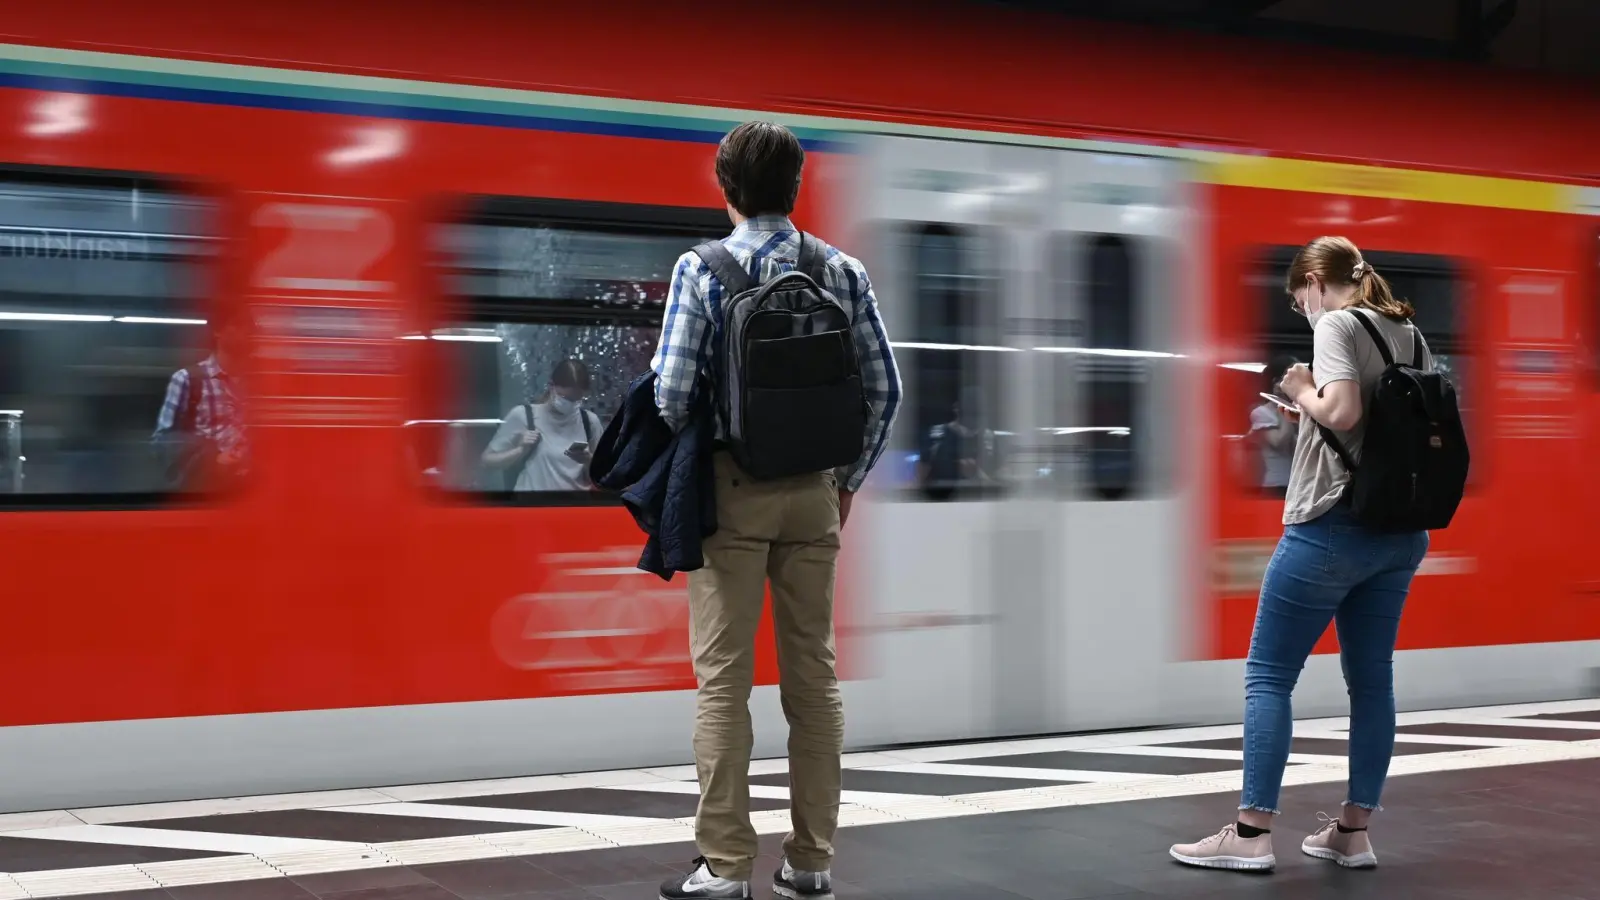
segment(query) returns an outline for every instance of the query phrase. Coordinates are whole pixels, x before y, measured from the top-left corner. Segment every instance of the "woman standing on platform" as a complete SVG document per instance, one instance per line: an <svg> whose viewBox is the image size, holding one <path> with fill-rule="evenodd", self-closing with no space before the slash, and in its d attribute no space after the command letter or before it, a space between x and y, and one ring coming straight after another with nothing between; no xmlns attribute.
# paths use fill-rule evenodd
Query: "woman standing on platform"
<svg viewBox="0 0 1600 900"><path fill-rule="evenodd" d="M1286 289L1314 330L1314 371L1300 363L1285 374L1280 391L1302 409L1283 517L1285 531L1265 572L1246 669L1243 794L1237 821L1198 843L1174 845L1169 853L1183 864L1213 868L1260 871L1275 868L1271 829L1290 746L1293 722L1290 697L1302 669L1331 620L1336 624L1351 705L1349 793L1342 812L1303 842L1302 852L1349 867L1373 867L1377 861L1366 828L1379 803L1393 750L1395 730L1393 659L1401 613L1414 575L1429 546L1428 532L1381 533L1355 521L1345 495L1351 476L1317 425L1327 426L1359 464L1365 415L1385 364L1376 344L1356 316L1366 316L1387 342L1393 359L1410 359L1417 342L1411 305L1398 299L1353 243L1342 237L1320 237L1302 248L1289 267ZM1423 359L1413 364L1432 370L1432 354L1421 343Z"/></svg>

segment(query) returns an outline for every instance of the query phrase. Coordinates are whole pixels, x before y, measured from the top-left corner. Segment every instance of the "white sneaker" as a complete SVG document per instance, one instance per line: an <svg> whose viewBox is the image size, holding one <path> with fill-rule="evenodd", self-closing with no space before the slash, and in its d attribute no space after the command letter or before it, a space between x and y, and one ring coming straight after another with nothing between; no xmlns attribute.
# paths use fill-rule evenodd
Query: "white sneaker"
<svg viewBox="0 0 1600 900"><path fill-rule="evenodd" d="M1377 866L1377 858L1366 830L1348 833L1337 830L1338 820L1323 813L1318 813L1319 819L1324 823L1322 828L1304 840L1302 850L1306 855L1332 861L1345 868L1372 868Z"/></svg>
<svg viewBox="0 0 1600 900"><path fill-rule="evenodd" d="M834 895L831 889L831 875L829 871L808 871L794 869L786 858L781 868L774 876L774 895L791 900L834 900Z"/></svg>
<svg viewBox="0 0 1600 900"><path fill-rule="evenodd" d="M659 893L660 900L750 900L751 896L748 881L735 881L717 876L712 871L707 860L702 857L694 860L694 868L688 876L676 876L662 884Z"/></svg>
<svg viewBox="0 0 1600 900"><path fill-rule="evenodd" d="M1173 845L1168 853L1177 861L1191 866L1246 871L1270 871L1276 867L1270 832L1251 838L1244 838L1238 835L1237 823L1227 825L1217 834L1192 844Z"/></svg>

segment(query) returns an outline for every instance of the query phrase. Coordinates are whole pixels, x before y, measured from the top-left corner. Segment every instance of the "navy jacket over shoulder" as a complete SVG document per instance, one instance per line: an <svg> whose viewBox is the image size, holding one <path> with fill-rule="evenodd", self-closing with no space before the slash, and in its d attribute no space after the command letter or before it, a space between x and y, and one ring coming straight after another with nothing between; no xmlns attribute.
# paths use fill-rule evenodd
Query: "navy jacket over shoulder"
<svg viewBox="0 0 1600 900"><path fill-rule="evenodd" d="M716 532L715 479L712 458L715 425L709 405L710 390L699 390L688 421L676 435L661 417L655 401L655 372L648 372L631 383L623 404L598 440L591 460L590 477L599 488L618 493L648 539L637 567L669 580L675 572L695 571L703 567L702 541Z"/></svg>

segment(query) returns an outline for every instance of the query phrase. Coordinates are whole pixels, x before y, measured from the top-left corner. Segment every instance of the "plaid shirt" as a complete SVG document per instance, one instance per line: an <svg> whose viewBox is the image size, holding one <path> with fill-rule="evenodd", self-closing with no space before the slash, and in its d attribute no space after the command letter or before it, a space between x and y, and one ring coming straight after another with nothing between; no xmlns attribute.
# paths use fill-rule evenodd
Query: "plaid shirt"
<svg viewBox="0 0 1600 900"><path fill-rule="evenodd" d="M660 342L651 365L657 376L656 401L664 419L676 430L688 417L697 376L711 373L712 349L721 337L723 289L697 255L690 251L679 258L669 293ZM901 399L901 384L891 348L866 271L858 261L828 245L824 288L840 300L852 318L866 396L873 412L861 458L842 473L841 487L857 491L882 454ZM796 267L800 234L785 216L762 216L742 222L722 243L761 283ZM726 425L718 415L717 438L726 437Z"/></svg>
<svg viewBox="0 0 1600 900"><path fill-rule="evenodd" d="M196 367L204 375L195 407L193 436L213 441L220 451L243 455L245 448L237 401L230 378L212 354ZM189 369L178 369L171 377L154 435L157 440L175 432L179 425L180 414L188 402L191 387Z"/></svg>

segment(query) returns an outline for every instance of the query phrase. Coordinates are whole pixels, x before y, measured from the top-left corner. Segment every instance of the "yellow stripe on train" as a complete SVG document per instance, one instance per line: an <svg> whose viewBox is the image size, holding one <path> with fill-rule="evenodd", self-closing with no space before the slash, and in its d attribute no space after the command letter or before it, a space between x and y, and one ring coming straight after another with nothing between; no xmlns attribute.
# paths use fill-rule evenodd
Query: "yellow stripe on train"
<svg viewBox="0 0 1600 900"><path fill-rule="evenodd" d="M1600 193L1595 189L1551 182L1260 156L1216 154L1204 165L1202 178L1209 183L1232 186L1537 211L1600 215Z"/></svg>

